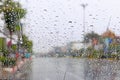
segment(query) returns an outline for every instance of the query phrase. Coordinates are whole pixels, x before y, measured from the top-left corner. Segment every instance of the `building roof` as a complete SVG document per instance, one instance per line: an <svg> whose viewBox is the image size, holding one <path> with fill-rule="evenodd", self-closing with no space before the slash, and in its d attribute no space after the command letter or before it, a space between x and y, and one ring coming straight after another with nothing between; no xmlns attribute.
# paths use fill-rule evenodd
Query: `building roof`
<svg viewBox="0 0 120 80"><path fill-rule="evenodd" d="M115 33L108 28L106 30L102 35L102 37L104 37L115 38Z"/></svg>

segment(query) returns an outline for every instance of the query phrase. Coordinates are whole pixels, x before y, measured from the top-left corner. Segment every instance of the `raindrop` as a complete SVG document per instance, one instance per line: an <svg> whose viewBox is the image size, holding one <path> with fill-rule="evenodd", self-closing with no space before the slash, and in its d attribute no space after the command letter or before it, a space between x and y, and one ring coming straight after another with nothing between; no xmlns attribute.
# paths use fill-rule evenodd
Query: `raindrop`
<svg viewBox="0 0 120 80"><path fill-rule="evenodd" d="M119 18L118 16L117 18Z"/></svg>
<svg viewBox="0 0 120 80"><path fill-rule="evenodd" d="M55 23L54 26L57 26Z"/></svg>
<svg viewBox="0 0 120 80"><path fill-rule="evenodd" d="M71 26L69 27L73 27L75 26Z"/></svg>
<svg viewBox="0 0 120 80"><path fill-rule="evenodd" d="M95 19L97 18L92 18Z"/></svg>
<svg viewBox="0 0 120 80"><path fill-rule="evenodd" d="M92 14L89 14L89 16L92 16Z"/></svg>
<svg viewBox="0 0 120 80"><path fill-rule="evenodd" d="M50 32L50 34L53 34L53 32Z"/></svg>
<svg viewBox="0 0 120 80"><path fill-rule="evenodd" d="M55 20L55 22L58 22L58 20Z"/></svg>
<svg viewBox="0 0 120 80"><path fill-rule="evenodd" d="M70 23L72 23L72 21L67 22Z"/></svg>
<svg viewBox="0 0 120 80"><path fill-rule="evenodd" d="M78 22L73 22L76 23Z"/></svg>
<svg viewBox="0 0 120 80"><path fill-rule="evenodd" d="M55 16L58 17L60 16Z"/></svg>
<svg viewBox="0 0 120 80"><path fill-rule="evenodd" d="M45 9L43 10L47 12L47 9Z"/></svg>
<svg viewBox="0 0 120 80"><path fill-rule="evenodd" d="M90 27L93 27L93 25L90 25Z"/></svg>

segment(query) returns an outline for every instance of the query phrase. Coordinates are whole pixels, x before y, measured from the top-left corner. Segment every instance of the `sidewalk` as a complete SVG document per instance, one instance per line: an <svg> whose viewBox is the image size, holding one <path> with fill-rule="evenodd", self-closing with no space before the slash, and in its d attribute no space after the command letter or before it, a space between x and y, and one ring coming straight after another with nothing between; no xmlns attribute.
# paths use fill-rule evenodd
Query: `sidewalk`
<svg viewBox="0 0 120 80"><path fill-rule="evenodd" d="M9 68L11 67L6 68L2 68L1 73L0 71L1 76L0 74L0 80L3 78L4 78L8 79L6 78L12 75L17 74L15 73L19 70L17 69L21 69L23 65L27 63L27 61L31 60L32 58L27 59L25 58L24 60L20 61L16 64L19 64L14 66L15 67Z"/></svg>
<svg viewBox="0 0 120 80"><path fill-rule="evenodd" d="M8 72L13 73L14 73L19 69L29 60L31 59L24 59L24 60L17 63L18 65L13 66L15 67L9 68L4 68L2 69Z"/></svg>

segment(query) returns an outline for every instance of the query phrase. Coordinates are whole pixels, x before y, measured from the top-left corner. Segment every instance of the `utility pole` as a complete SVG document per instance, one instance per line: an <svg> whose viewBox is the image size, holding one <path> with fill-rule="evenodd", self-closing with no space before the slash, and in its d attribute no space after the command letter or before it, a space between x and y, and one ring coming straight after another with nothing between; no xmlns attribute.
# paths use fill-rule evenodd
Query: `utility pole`
<svg viewBox="0 0 120 80"><path fill-rule="evenodd" d="M20 28L20 31L18 31L18 43L17 41L18 48L18 52L20 52L21 48L21 46L23 43L22 37L23 33L22 26L23 28L22 23L18 23Z"/></svg>
<svg viewBox="0 0 120 80"><path fill-rule="evenodd" d="M87 8L88 4L81 4L81 5L83 9L83 33L84 31L83 36L84 40L83 38L84 43L83 41L84 45L84 51L83 55L87 54L86 53L86 43L85 39L86 41L85 36L86 32L85 29L86 31L85 22L85 16L86 18L85 14L86 6Z"/></svg>

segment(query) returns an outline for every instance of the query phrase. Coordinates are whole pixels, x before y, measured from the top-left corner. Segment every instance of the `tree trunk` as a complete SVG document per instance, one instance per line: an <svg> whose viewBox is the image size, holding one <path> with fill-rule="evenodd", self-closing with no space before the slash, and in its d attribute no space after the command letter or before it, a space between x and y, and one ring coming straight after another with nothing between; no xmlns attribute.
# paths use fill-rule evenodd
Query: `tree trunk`
<svg viewBox="0 0 120 80"><path fill-rule="evenodd" d="M10 30L10 40L12 44L12 32Z"/></svg>
<svg viewBox="0 0 120 80"><path fill-rule="evenodd" d="M12 44L12 32L10 30L10 41L8 43L8 48L9 52L10 52Z"/></svg>

